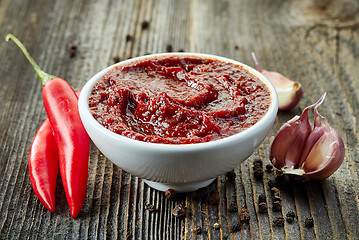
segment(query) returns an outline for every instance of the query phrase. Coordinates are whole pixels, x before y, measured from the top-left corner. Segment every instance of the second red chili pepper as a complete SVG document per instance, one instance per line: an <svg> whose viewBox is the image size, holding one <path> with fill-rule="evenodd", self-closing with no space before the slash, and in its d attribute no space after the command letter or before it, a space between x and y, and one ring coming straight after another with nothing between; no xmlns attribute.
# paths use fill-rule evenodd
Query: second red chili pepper
<svg viewBox="0 0 359 240"><path fill-rule="evenodd" d="M64 188L72 217L76 217L80 212L85 202L88 173L89 138L80 118L78 110L77 98L75 93L69 84L65 80L48 74L42 71L34 61L20 41L11 34L7 34L6 40L13 40L23 52L32 65L41 80L43 88L42 87L44 105L58 146L60 171Z"/></svg>
<svg viewBox="0 0 359 240"><path fill-rule="evenodd" d="M55 138L52 131L50 123L47 118L42 124L36 134L32 143L30 151L29 162L29 166L30 180L35 193L44 206L50 211L53 212L55 211L55 197L57 178L59 170L58 152Z"/></svg>

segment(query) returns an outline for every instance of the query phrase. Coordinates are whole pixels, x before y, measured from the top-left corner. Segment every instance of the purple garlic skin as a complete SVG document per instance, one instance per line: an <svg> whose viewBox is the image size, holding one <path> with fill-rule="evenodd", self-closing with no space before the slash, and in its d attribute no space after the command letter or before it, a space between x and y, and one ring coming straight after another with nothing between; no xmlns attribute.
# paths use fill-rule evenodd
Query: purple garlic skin
<svg viewBox="0 0 359 240"><path fill-rule="evenodd" d="M333 174L340 166L344 159L345 153L345 149L343 141L339 134L332 128L324 117L320 115L317 108L323 103L326 93L316 103L305 108L300 116L296 116L283 125L273 140L270 147L270 159L275 167L284 174L288 174L300 176L303 181L312 180L321 180L326 178ZM309 123L309 110L314 108L314 124Z"/></svg>
<svg viewBox="0 0 359 240"><path fill-rule="evenodd" d="M254 53L252 51L252 57L255 63L257 70L263 74L273 85L276 90L278 97L278 110L289 110L296 106L299 102L303 95L303 91L300 83L291 80L285 77L281 74L276 72L268 71L262 68L259 64Z"/></svg>

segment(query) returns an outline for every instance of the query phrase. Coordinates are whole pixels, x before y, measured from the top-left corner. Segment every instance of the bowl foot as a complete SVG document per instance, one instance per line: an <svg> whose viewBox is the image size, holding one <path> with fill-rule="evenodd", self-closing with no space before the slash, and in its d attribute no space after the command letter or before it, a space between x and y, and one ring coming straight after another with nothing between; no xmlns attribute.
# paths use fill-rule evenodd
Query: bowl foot
<svg viewBox="0 0 359 240"><path fill-rule="evenodd" d="M144 182L149 186L157 190L165 192L166 191L169 189L172 189L177 192L190 192L195 191L200 188L206 187L207 186L213 182L215 178L207 180L198 182L189 183L169 184L168 184L157 182L146 180L143 179Z"/></svg>

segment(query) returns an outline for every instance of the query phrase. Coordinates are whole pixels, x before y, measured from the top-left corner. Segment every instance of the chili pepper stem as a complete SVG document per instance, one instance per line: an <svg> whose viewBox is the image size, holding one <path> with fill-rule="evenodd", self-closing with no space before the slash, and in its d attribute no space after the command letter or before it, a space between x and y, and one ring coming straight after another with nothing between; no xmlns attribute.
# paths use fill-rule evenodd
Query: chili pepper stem
<svg viewBox="0 0 359 240"><path fill-rule="evenodd" d="M52 79L56 77L47 73L40 69L40 68L28 52L24 45L12 34L7 34L6 39L6 41L13 40L15 43L22 51L33 67L41 81L43 87L45 85L47 81Z"/></svg>

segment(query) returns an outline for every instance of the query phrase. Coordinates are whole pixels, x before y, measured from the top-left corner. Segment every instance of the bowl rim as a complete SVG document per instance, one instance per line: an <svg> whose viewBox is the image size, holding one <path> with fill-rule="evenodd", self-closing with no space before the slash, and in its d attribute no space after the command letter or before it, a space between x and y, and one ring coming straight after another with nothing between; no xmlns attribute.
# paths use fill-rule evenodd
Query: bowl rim
<svg viewBox="0 0 359 240"><path fill-rule="evenodd" d="M255 69L241 62L228 58L211 54L187 52L172 52L168 53L159 53L146 55L133 58L122 61L109 66L97 73L88 80L83 87L80 94L78 104L81 119L86 118L91 127L101 132L110 138L117 141L131 143L143 149L151 148L152 149L162 151L192 151L201 150L208 148L218 147L236 142L243 138L245 139L260 130L267 121L271 122L271 118L275 119L278 109L278 98L274 87L271 83L265 76ZM172 57L170 56L200 57L202 58L213 59L238 65L257 77L268 87L270 94L270 104L268 110L262 118L252 126L240 132L230 136L211 141L198 143L178 144L158 143L146 142L129 138L125 136L115 133L106 128L97 121L92 115L88 107L88 98L96 82L111 69L126 64L149 59L156 57Z"/></svg>

